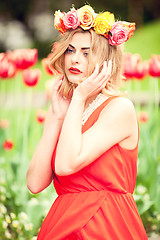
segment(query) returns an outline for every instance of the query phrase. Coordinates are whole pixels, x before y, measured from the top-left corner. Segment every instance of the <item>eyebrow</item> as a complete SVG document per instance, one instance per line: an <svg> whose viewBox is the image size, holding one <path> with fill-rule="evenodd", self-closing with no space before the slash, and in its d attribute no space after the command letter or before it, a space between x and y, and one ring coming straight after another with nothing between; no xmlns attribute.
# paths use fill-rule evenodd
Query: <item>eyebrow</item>
<svg viewBox="0 0 160 240"><path fill-rule="evenodd" d="M90 49L90 47L89 47L84 47L80 49L85 50ZM70 47L74 49L76 48L70 44L69 45Z"/></svg>

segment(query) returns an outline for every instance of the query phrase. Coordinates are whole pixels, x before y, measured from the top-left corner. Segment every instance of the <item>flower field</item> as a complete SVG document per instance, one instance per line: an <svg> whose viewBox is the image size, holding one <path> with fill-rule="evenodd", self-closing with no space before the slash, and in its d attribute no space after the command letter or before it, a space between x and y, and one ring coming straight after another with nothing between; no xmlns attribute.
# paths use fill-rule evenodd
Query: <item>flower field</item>
<svg viewBox="0 0 160 240"><path fill-rule="evenodd" d="M29 162L41 136L46 113L49 103L50 105L51 87L55 76L49 68L49 61L50 55L42 61L38 60L38 51L35 49L23 49L5 53L0 53L0 240L14 239L19 240L31 240L35 239L43 219L55 198L56 194L52 185L41 193L34 195L29 192L26 185L26 173ZM133 100L136 110L139 123L140 137L139 143L138 172L137 183L134 195L138 208L140 214L147 232L149 236L160 235L160 110L159 106L160 98L160 56L156 55L151 56L148 60L143 61L139 54L126 53L124 60L124 80L122 90L128 92L128 96ZM142 97L145 93L145 99Z"/></svg>

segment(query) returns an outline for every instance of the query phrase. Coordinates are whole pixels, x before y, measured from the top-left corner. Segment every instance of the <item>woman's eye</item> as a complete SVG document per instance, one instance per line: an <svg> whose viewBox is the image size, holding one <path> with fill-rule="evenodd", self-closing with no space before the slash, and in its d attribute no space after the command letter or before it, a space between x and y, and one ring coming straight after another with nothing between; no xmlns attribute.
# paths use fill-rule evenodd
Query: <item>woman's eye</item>
<svg viewBox="0 0 160 240"><path fill-rule="evenodd" d="M73 50L68 48L66 51L68 53L72 53L73 51Z"/></svg>
<svg viewBox="0 0 160 240"><path fill-rule="evenodd" d="M88 52L84 52L84 56L88 57L89 53Z"/></svg>

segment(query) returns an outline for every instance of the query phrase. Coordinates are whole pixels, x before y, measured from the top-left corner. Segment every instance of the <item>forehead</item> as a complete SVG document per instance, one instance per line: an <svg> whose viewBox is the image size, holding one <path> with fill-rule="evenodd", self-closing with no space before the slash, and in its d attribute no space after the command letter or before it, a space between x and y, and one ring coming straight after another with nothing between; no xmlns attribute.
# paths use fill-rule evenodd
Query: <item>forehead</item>
<svg viewBox="0 0 160 240"><path fill-rule="evenodd" d="M91 36L89 32L84 32L86 33L75 33L72 38L70 42L70 44L76 48L81 48L90 47L91 43Z"/></svg>

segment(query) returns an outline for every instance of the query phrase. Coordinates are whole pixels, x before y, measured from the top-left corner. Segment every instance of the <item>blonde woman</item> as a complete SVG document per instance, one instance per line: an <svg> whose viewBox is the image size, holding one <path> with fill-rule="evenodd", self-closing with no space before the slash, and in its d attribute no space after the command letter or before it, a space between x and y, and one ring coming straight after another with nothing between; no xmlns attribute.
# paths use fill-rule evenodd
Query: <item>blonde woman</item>
<svg viewBox="0 0 160 240"><path fill-rule="evenodd" d="M55 12L55 26L61 33L61 38L51 60L51 68L61 72L61 76L54 82L52 101L45 122L43 134L34 154L27 173L27 185L31 192L37 193L43 190L53 181L58 196L43 223L37 240L81 239L86 240L146 240L147 237L132 194L135 188L137 169L138 143L139 135L135 110L131 101L121 96L118 90L122 73L122 43L126 41L132 36L135 29L135 24L124 22L115 22L113 13L105 12L97 15L90 6L86 5L77 10L73 8L67 13Z"/></svg>

